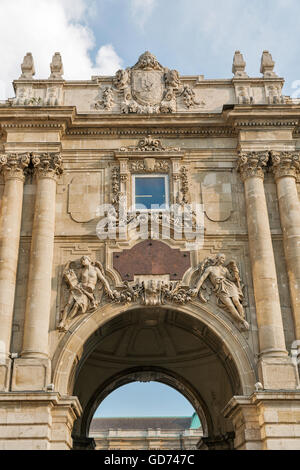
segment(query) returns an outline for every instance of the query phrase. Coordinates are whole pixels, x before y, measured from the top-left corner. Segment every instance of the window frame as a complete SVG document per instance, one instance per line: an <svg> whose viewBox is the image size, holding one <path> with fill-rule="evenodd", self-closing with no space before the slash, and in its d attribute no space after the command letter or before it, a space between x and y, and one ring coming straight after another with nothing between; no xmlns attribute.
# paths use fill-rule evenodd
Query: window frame
<svg viewBox="0 0 300 470"><path fill-rule="evenodd" d="M153 213L158 212L165 212L169 211L170 207L170 200L169 179L169 175L167 174L156 173L152 174L132 174L132 208L133 212L139 212L144 213L151 212ZM151 209L140 209L136 208L136 196L135 191L136 183L135 185L136 177L141 178L158 178L156 177L164 178L165 194L165 208Z"/></svg>

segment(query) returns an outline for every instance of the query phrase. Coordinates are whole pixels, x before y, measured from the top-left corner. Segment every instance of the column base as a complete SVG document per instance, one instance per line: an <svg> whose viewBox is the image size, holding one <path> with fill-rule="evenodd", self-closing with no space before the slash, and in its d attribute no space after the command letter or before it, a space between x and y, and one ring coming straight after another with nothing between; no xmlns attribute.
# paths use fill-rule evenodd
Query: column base
<svg viewBox="0 0 300 470"><path fill-rule="evenodd" d="M50 384L51 376L51 363L49 359L31 358L18 358L14 360L14 364L12 374L12 380L11 391L45 391Z"/></svg>
<svg viewBox="0 0 300 470"><path fill-rule="evenodd" d="M283 357L268 357L264 356L258 360L258 371L259 381L262 383L264 390L295 390L299 388L299 375L297 366L294 364L289 356Z"/></svg>
<svg viewBox="0 0 300 470"><path fill-rule="evenodd" d="M231 420L234 426L235 432L234 448L237 450L300 450L300 391L264 391L255 393L250 397L233 397L223 412L225 417Z"/></svg>
<svg viewBox="0 0 300 470"><path fill-rule="evenodd" d="M61 397L59 393L36 392L18 393L8 392L10 393L0 393L0 450L68 450L72 449L72 440L71 436L74 420L78 418L82 411L80 404L77 397Z"/></svg>
<svg viewBox="0 0 300 470"><path fill-rule="evenodd" d="M8 391L9 389L10 380L11 368L11 364L12 362L10 358L8 358L0 362L0 392Z"/></svg>

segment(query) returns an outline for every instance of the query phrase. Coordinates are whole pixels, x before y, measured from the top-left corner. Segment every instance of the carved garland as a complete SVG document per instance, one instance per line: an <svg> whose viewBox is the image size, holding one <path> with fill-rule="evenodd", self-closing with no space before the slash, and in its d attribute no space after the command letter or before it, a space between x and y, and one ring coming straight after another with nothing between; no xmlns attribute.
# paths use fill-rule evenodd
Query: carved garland
<svg viewBox="0 0 300 470"><path fill-rule="evenodd" d="M100 262L92 262L88 256L83 256L81 260L81 267L76 270L68 261L63 273L63 280L67 288L68 300L62 310L62 314L58 328L65 332L73 319L79 314L92 312L101 305L102 297L97 299L97 282L101 285L109 301L121 304L127 303L138 302L142 305L151 306L163 305L167 303L176 303L182 305L193 300L198 300L203 303L209 302L211 294L215 292L218 306L227 312L240 329L247 330L249 326L245 318L244 308L246 304L238 268L235 262L231 261L225 265L225 257L222 253L212 258L206 258L195 271L199 280L195 285L195 275L191 285L184 285L179 281L165 281L153 279L146 281L131 283L124 281L122 286L112 289ZM89 279L90 274L93 278L93 289L91 285ZM237 306L236 298L240 299ZM235 297L235 303L231 300Z"/></svg>

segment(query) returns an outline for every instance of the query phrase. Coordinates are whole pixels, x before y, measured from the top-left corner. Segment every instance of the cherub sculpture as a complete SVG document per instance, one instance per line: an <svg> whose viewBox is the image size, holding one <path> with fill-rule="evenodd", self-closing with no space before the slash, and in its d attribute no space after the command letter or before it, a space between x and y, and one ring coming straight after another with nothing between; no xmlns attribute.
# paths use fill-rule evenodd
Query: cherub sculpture
<svg viewBox="0 0 300 470"><path fill-rule="evenodd" d="M193 296L198 295L200 300L207 303L208 299L201 293L201 289L206 289L209 293L209 287L204 281L209 280L218 299L218 305L227 310L243 329L249 330L249 325L245 318L245 312L243 307L244 297L242 290L238 268L235 262L231 260L225 267L225 262L226 258L224 254L220 253L214 258L206 258L200 265L198 269L200 273L200 277L194 290L193 291Z"/></svg>
<svg viewBox="0 0 300 470"><path fill-rule="evenodd" d="M58 328L59 330L66 331L66 323L71 321L78 313L83 314L96 309L98 305L94 292L98 281L101 283L107 295L113 299L113 293L105 276L103 268L100 262L92 262L88 256L83 256L81 259L81 270L79 276L70 267L70 262L67 263L64 269L63 278L68 286L69 296L67 303L62 312L62 316Z"/></svg>

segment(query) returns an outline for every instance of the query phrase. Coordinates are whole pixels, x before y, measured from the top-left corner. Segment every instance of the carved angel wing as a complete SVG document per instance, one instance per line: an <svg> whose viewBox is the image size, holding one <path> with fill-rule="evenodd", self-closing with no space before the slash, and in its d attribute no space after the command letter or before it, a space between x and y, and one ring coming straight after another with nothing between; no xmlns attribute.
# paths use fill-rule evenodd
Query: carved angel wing
<svg viewBox="0 0 300 470"><path fill-rule="evenodd" d="M95 261L94 264L97 268L99 268L100 271L103 276L105 276L105 274L104 269L102 265L99 261Z"/></svg>

